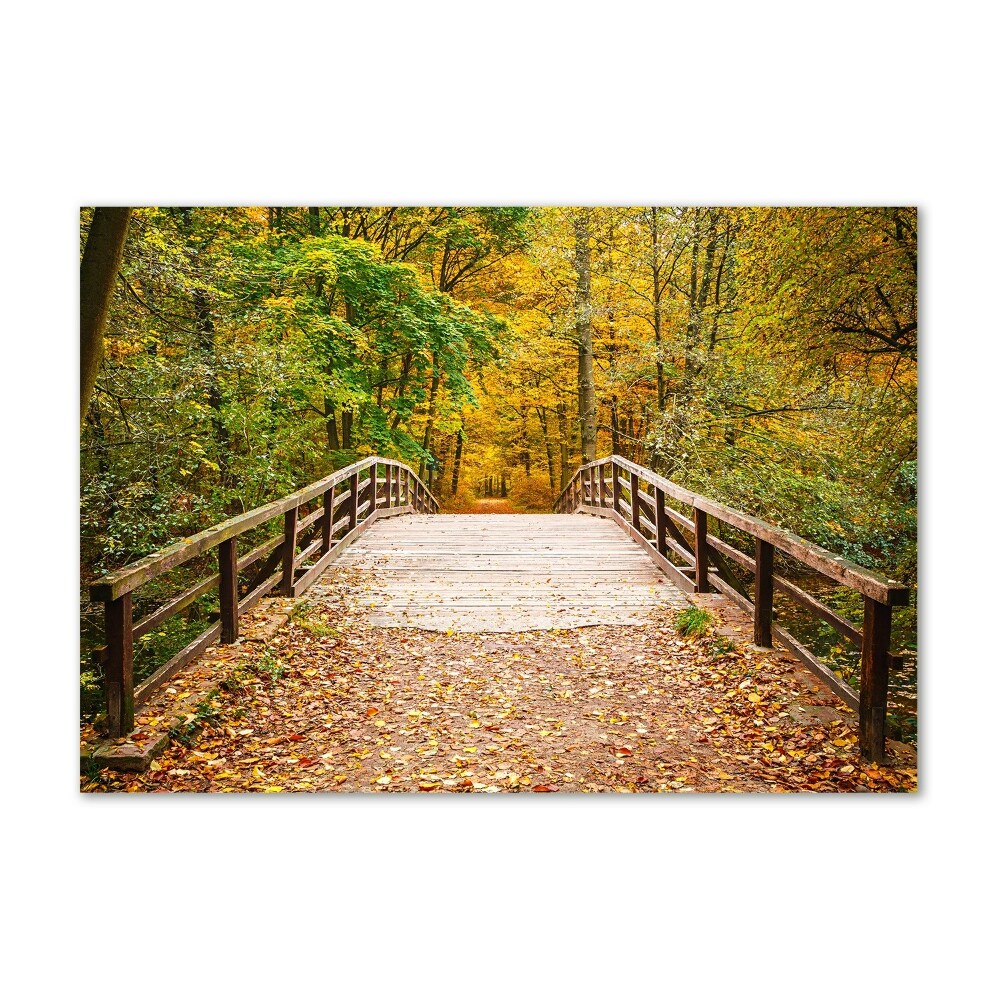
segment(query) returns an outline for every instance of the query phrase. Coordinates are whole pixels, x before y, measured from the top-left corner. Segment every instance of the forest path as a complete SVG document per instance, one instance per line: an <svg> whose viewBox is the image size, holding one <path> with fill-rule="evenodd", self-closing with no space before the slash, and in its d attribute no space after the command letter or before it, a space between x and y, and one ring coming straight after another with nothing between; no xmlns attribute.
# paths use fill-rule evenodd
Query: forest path
<svg viewBox="0 0 1000 1000"><path fill-rule="evenodd" d="M404 515L378 522L355 542L310 591L311 601L343 603L374 626L483 634L572 628L594 625L641 625L657 612L685 607L689 602L636 544L609 520L579 515L546 514L420 515Z"/></svg>
<svg viewBox="0 0 1000 1000"><path fill-rule="evenodd" d="M713 608L722 632L687 641L676 633L673 613L688 602L615 524L583 515L402 515L374 524L302 599L272 598L266 609L275 627L230 646L211 647L193 669L165 690L162 698L191 696L200 676L217 687L198 694L198 713L185 717L194 728L204 718L205 730L172 745L139 776L106 771L85 779L84 790L215 791L564 791L889 791L915 787L915 771L864 765L857 755L856 720L821 683L786 653L751 647L752 622L725 600ZM178 711L158 701L136 721L147 732L163 732Z"/></svg>

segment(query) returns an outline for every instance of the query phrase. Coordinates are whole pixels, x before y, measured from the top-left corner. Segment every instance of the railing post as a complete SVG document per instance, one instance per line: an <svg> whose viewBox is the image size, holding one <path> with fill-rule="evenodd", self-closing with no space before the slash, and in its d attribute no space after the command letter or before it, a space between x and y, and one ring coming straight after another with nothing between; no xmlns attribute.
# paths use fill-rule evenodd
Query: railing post
<svg viewBox="0 0 1000 1000"><path fill-rule="evenodd" d="M283 546L283 570L281 590L282 594L289 597L293 596L295 552L297 538L298 520L298 507L296 506L285 513L284 541Z"/></svg>
<svg viewBox="0 0 1000 1000"><path fill-rule="evenodd" d="M773 603L773 545L760 539L756 539L754 606L754 645L762 647L771 647L773 643L771 630Z"/></svg>
<svg viewBox="0 0 1000 1000"><path fill-rule="evenodd" d="M616 513L621 514L621 486L616 465L612 459L611 467L612 481L612 508Z"/></svg>
<svg viewBox="0 0 1000 1000"><path fill-rule="evenodd" d="M221 635L220 639L222 644L230 644L235 642L238 636L238 620L239 608L236 539L230 538L221 543L218 550L220 615Z"/></svg>
<svg viewBox="0 0 1000 1000"><path fill-rule="evenodd" d="M695 506L693 510L694 520L695 587L695 593L705 593L709 591L708 580L708 554L707 531L707 514Z"/></svg>
<svg viewBox="0 0 1000 1000"><path fill-rule="evenodd" d="M324 511L321 523L322 542L321 553L324 554L328 552L332 545L332 538L334 507L334 487L330 487L324 494Z"/></svg>
<svg viewBox="0 0 1000 1000"><path fill-rule="evenodd" d="M349 522L348 529L352 530L357 526L358 520L358 504L359 482L359 474L356 472L350 476L349 483L350 494L349 511Z"/></svg>
<svg viewBox="0 0 1000 1000"><path fill-rule="evenodd" d="M638 499L639 481L638 475L634 472L630 472L629 485L631 509L631 522L634 529L638 531L640 528L640 520L639 522L640 511Z"/></svg>
<svg viewBox="0 0 1000 1000"><path fill-rule="evenodd" d="M371 492L371 502L368 515L369 519L377 510L378 504L378 488L377 471L378 463L376 461L372 463L370 474Z"/></svg>
<svg viewBox="0 0 1000 1000"><path fill-rule="evenodd" d="M390 496L390 507L400 507L400 472L399 467L394 465L392 467L392 488Z"/></svg>
<svg viewBox="0 0 1000 1000"><path fill-rule="evenodd" d="M132 596L130 591L117 599L105 601L105 630L108 656L105 678L105 690L108 732L112 736L123 736L130 732L134 725L133 634L132 611Z"/></svg>
<svg viewBox="0 0 1000 1000"><path fill-rule="evenodd" d="M667 551L666 540L666 515L664 495L661 487L654 487L656 542L656 549L659 554L666 556Z"/></svg>
<svg viewBox="0 0 1000 1000"><path fill-rule="evenodd" d="M889 653L891 634L891 606L866 596L864 600L864 619L862 640L860 701L859 714L860 731L859 748L862 757L869 761L881 763L885 760L885 734L887 705Z"/></svg>
<svg viewBox="0 0 1000 1000"><path fill-rule="evenodd" d="M599 503L602 508L607 506L607 495L605 475L605 467L603 463L598 469L599 475Z"/></svg>

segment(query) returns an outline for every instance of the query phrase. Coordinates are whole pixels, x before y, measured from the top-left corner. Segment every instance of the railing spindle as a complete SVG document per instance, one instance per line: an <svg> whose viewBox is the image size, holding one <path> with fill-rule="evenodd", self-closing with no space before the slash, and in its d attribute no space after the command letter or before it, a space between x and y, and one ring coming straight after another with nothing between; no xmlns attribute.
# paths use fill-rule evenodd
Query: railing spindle
<svg viewBox="0 0 1000 1000"><path fill-rule="evenodd" d="M238 616L239 612L236 538L224 540L220 545L218 551L220 616L221 632L220 640L222 644L230 644L235 642L238 636Z"/></svg>
<svg viewBox="0 0 1000 1000"><path fill-rule="evenodd" d="M322 542L321 553L324 554L328 552L332 545L332 536L334 509L334 487L330 487L324 494L324 511L321 523Z"/></svg>
<svg viewBox="0 0 1000 1000"><path fill-rule="evenodd" d="M639 519L640 513L638 493L639 491L639 479L636 473L630 471L629 478L630 501L631 511L631 524L636 531L640 530L640 523Z"/></svg>
<svg viewBox="0 0 1000 1000"><path fill-rule="evenodd" d="M296 506L285 513L284 522L284 542L282 566L282 578L281 591L284 596L293 597L295 552L298 526L298 507Z"/></svg>
<svg viewBox="0 0 1000 1000"><path fill-rule="evenodd" d="M612 481L612 509L621 516L621 486L616 466L613 460L611 465Z"/></svg>
<svg viewBox="0 0 1000 1000"><path fill-rule="evenodd" d="M666 524L666 515L664 494L661 487L654 487L656 542L656 548L657 552L666 557L667 555L666 535L667 531Z"/></svg>
<svg viewBox="0 0 1000 1000"><path fill-rule="evenodd" d="M708 570L709 552L707 540L707 514L695 506L694 511L694 524L695 586L695 592L704 593L709 591L708 578Z"/></svg>
<svg viewBox="0 0 1000 1000"><path fill-rule="evenodd" d="M754 644L761 647L772 647L773 643L771 626L773 609L773 545L758 538L756 542L754 604Z"/></svg>
<svg viewBox="0 0 1000 1000"><path fill-rule="evenodd" d="M885 727L887 707L889 653L891 637L891 606L866 596L864 602L864 620L862 640L860 705L859 710L859 750L866 759L879 763L885 760Z"/></svg>
<svg viewBox="0 0 1000 1000"><path fill-rule="evenodd" d="M359 477L357 471L350 476L349 482L350 498L348 515L349 519L348 530L352 530L357 526L358 520L358 507Z"/></svg>
<svg viewBox="0 0 1000 1000"><path fill-rule="evenodd" d="M105 602L105 628L108 656L105 678L105 688L108 730L111 736L125 736L134 726L133 636L132 607L132 596L130 591L114 600Z"/></svg>

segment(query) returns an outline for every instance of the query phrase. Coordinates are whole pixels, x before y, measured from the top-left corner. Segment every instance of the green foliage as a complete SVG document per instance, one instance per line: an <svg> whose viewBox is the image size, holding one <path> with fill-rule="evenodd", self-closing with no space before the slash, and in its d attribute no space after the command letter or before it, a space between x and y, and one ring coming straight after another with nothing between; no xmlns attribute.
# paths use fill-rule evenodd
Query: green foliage
<svg viewBox="0 0 1000 1000"><path fill-rule="evenodd" d="M714 624L714 616L706 610L695 606L691 606L676 612L674 619L674 625L677 633L686 638L702 638L710 635Z"/></svg>

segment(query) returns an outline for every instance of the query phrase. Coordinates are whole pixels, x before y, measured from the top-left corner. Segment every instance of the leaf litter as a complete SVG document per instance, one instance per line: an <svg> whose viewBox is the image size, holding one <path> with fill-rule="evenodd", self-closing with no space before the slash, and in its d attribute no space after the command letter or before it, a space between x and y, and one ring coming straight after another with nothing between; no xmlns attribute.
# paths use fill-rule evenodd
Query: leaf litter
<svg viewBox="0 0 1000 1000"><path fill-rule="evenodd" d="M104 770L81 777L83 791L174 792L517 792L768 792L913 791L917 770L892 754L883 766L867 764L858 755L856 718L785 653L704 638L681 639L665 613L640 626L599 626L517 633L465 633L377 627L345 607L298 603L289 622L265 643L212 649L193 668L202 674L215 668L221 683L203 703L199 731L174 743L140 775ZM826 706L828 723L794 713L792 707Z"/></svg>

